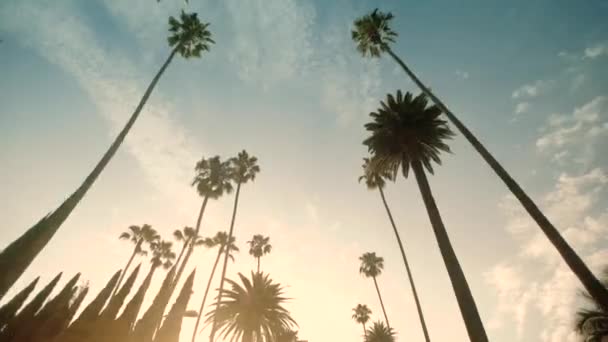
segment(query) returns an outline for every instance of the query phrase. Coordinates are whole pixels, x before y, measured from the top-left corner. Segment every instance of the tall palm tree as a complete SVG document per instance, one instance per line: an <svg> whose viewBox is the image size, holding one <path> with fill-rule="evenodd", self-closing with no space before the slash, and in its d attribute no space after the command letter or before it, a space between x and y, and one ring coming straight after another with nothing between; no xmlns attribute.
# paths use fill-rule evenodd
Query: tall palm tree
<svg viewBox="0 0 608 342"><path fill-rule="evenodd" d="M384 267L384 258L377 256L375 252L368 252L359 257L361 265L358 271L366 277L372 278L377 292L385 320L387 326L390 327L388 318L382 298L376 278L381 274Z"/></svg>
<svg viewBox="0 0 608 342"><path fill-rule="evenodd" d="M172 250L172 242L162 240L154 242L151 246L152 256L150 261L153 267L157 268L162 266L166 270L170 269L173 265L176 257L175 253Z"/></svg>
<svg viewBox="0 0 608 342"><path fill-rule="evenodd" d="M262 256L271 252L273 246L269 244L269 237L265 237L259 234L253 236L252 240L247 241L250 247L249 254L253 256L253 257L257 259L257 272L260 273L260 260Z"/></svg>
<svg viewBox="0 0 608 342"><path fill-rule="evenodd" d="M383 322L379 321L373 324L372 327L367 330L365 340L367 342L394 342L396 341L395 337L395 333L393 329L387 326Z"/></svg>
<svg viewBox="0 0 608 342"><path fill-rule="evenodd" d="M352 32L352 38L363 56L379 57L385 52L397 62L411 79L433 102L445 114L498 176L517 199L557 250L571 270L579 279L587 291L604 309L608 310L608 291L597 278L555 227L543 213L537 205L485 147L455 115L446 105L435 96L427 86L423 84L413 72L394 52L389 45L395 41L397 33L391 29L389 24L393 17L391 13L383 13L376 9L369 14L355 20L354 24L355 28Z"/></svg>
<svg viewBox="0 0 608 342"><path fill-rule="evenodd" d="M175 288L184 271L188 261L194 249L199 246L203 245L204 240L201 236L197 234L196 230L190 227L184 227L183 231L175 230L173 236L177 241L182 243L182 247L178 258L175 264L179 267L172 284L172 287ZM187 250L185 259L180 263L180 261L185 251Z"/></svg>
<svg viewBox="0 0 608 342"><path fill-rule="evenodd" d="M608 310L604 309L597 301L586 292L582 292L582 295L591 305L578 311L575 320L575 328L577 333L582 336L585 342L603 342L608 339ZM608 288L608 268L606 268L603 273L602 283Z"/></svg>
<svg viewBox="0 0 608 342"><path fill-rule="evenodd" d="M364 334L364 338L367 338L367 335L366 324L369 320L372 313L372 311L366 306L368 305L359 304L354 308L352 309L353 313L352 318L353 319L358 323L362 324L362 326Z"/></svg>
<svg viewBox="0 0 608 342"><path fill-rule="evenodd" d="M424 337L426 342L430 342L430 339L426 325L420 302L410 268L401 239L389 207L386 200L383 189L386 184L386 180L394 180L392 174L387 170L374 170L370 165L370 158L364 158L363 168L364 172L362 176L360 176L359 181L364 181L368 189L371 190L378 189L383 204L385 208L399 246L402 257L416 306Z"/></svg>
<svg viewBox="0 0 608 342"><path fill-rule="evenodd" d="M154 228L147 224L145 224L140 227L135 225L128 227L128 231L121 234L119 239L127 240L135 245L132 253L128 260L114 289L112 296L114 296L118 290L135 256L140 255L144 256L148 254L144 248L144 244L151 245L161 238L160 237Z"/></svg>
<svg viewBox="0 0 608 342"><path fill-rule="evenodd" d="M226 279L231 288L218 294L218 298L223 298L215 308L207 314L207 324L212 322L220 328L224 339L230 334L232 341L250 342L259 341L275 341L277 336L283 331L297 324L286 309L281 305L286 301L281 285L272 281L267 274L252 272L251 281L240 273L238 274L243 286L232 280Z"/></svg>
<svg viewBox="0 0 608 342"><path fill-rule="evenodd" d="M371 134L364 142L373 156L371 163L375 170L386 170L395 176L400 168L403 176L407 178L410 168L413 170L445 264L471 341L480 342L488 341L485 331L474 300L443 223L426 176L425 169L432 174L433 170L432 162L440 164L439 152L451 152L445 141L454 135L445 121L440 119L441 109L435 105L427 107L426 95L422 94L414 98L411 93L402 94L399 90L395 97L389 93L386 102L381 102L381 108L370 114L372 121L364 126Z"/></svg>
<svg viewBox="0 0 608 342"><path fill-rule="evenodd" d="M245 150L237 154L237 156L230 159L232 170L232 179L236 182L237 186L229 233L229 241L234 237L234 227L238 204L241 186L250 181L254 181L256 176L260 172L260 168L257 164L257 158L248 154ZM223 294L223 288L227 270L229 251L227 248L224 254L224 256L222 272L220 280L219 292L217 299L216 307L218 308ZM210 341L213 342L218 322L214 321L210 336Z"/></svg>
<svg viewBox="0 0 608 342"><path fill-rule="evenodd" d="M226 232L220 231L212 238L206 238L204 244L206 247L210 248L219 247L218 251L204 294L200 307L195 325L193 332L192 338L192 342L194 342L196 337L196 332L199 326L205 305L206 300L211 284L213 278L218 264L221 256L227 248L229 253L229 258L234 261L234 257L232 252L238 252L239 248L235 244L235 237L228 238L228 234Z"/></svg>
<svg viewBox="0 0 608 342"><path fill-rule="evenodd" d="M25 270L33 260L44 247L82 199L117 151L137 119L160 78L177 53L184 58L200 57L202 52L207 51L214 42L208 29L209 24L200 22L196 13L188 14L182 11L179 20L173 17L169 18L169 31L168 44L172 49L167 59L153 79L127 123L90 174L71 196L66 199L55 211L43 218L20 237L4 249L0 255L0 299Z"/></svg>

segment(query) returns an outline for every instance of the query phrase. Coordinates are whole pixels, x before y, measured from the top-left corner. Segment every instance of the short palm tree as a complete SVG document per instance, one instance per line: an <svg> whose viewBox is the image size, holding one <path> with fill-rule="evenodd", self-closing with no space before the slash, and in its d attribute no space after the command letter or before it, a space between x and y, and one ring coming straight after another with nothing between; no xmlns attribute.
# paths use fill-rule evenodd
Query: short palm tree
<svg viewBox="0 0 608 342"><path fill-rule="evenodd" d="M222 299L215 308L207 314L207 323L214 322L223 338L231 335L231 341L251 342L260 341L275 341L277 336L283 331L297 324L286 309L282 306L286 299L283 295L283 289L280 284L273 282L268 275L252 272L251 280L239 273L242 285L230 279L225 280L232 287L217 296Z"/></svg>
<svg viewBox="0 0 608 342"><path fill-rule="evenodd" d="M394 18L391 13L384 13L376 9L369 14L355 20L352 38L363 56L378 57L385 53L391 56L402 68L410 78L433 102L445 114L498 176L517 199L543 232L560 254L573 273L576 275L587 291L604 309L608 311L608 291L573 249L530 197L485 147L441 100L434 95L428 87L424 85L405 63L395 54L390 45L394 43L397 33L390 28L390 21Z"/></svg>
<svg viewBox="0 0 608 342"><path fill-rule="evenodd" d="M168 43L172 49L167 59L149 85L132 115L124 127L93 170L71 196L66 199L55 211L43 218L19 238L4 249L0 255L0 299L12 285L49 241L85 195L113 157L136 121L157 83L175 55L179 54L184 58L200 57L202 52L209 51L210 47L214 42L208 29L209 24L200 22L196 13L188 14L182 11L179 20L173 17L169 18L169 32Z"/></svg>
<svg viewBox="0 0 608 342"><path fill-rule="evenodd" d="M378 321L373 324L372 327L367 330L365 340L367 342L394 342L396 341L395 337L395 333L393 329L387 326L382 322Z"/></svg>
<svg viewBox="0 0 608 342"><path fill-rule="evenodd" d="M172 249L172 242L161 240L155 242L151 245L152 257L150 261L153 267L157 268L162 266L166 270L171 268L173 266L176 256Z"/></svg>
<svg viewBox="0 0 608 342"><path fill-rule="evenodd" d="M352 317L356 322L361 324L363 329L365 339L367 336L366 323L368 322L372 313L372 312L367 306L367 305L358 304L355 308L352 309L353 313Z"/></svg>
<svg viewBox="0 0 608 342"><path fill-rule="evenodd" d="M259 234L253 236L252 240L247 241L250 247L249 254L256 258L257 262L257 272L260 273L260 261L262 256L271 252L273 246L269 244L269 237L265 237Z"/></svg>
<svg viewBox="0 0 608 342"><path fill-rule="evenodd" d="M241 186L250 181L254 181L257 174L260 172L260 168L257 164L257 158L248 154L245 150L237 154L237 156L230 159L232 170L232 179L236 182L237 186L233 210L229 233L229 241L234 237L234 227L238 204ZM217 300L216 307L219 306L223 292L223 288L227 270L229 250L226 250L224 256L222 272L220 280L219 293ZM210 337L210 341L214 342L215 333L217 328L217 324L215 321L212 326Z"/></svg>
<svg viewBox="0 0 608 342"><path fill-rule="evenodd" d="M201 303L192 337L192 342L196 341L195 340L196 334L203 312L205 306L206 300L211 284L213 278L218 264L221 256L227 248L229 253L229 258L234 261L233 252L238 252L239 248L235 244L235 237L230 238L230 243L227 232L220 231L212 238L205 238L204 245L209 248L219 247L218 251L204 294L203 299Z"/></svg>
<svg viewBox="0 0 608 342"><path fill-rule="evenodd" d="M174 239L178 242L182 244L182 249L181 247L180 253L175 263L178 268L175 278L172 285L174 288L177 284L183 273L187 264L189 257L192 253L193 249L204 244L204 240L201 236L196 233L195 229L189 227L185 227L181 230L175 230L173 234ZM180 263L184 254L187 250L186 258Z"/></svg>
<svg viewBox="0 0 608 342"><path fill-rule="evenodd" d="M386 102L381 102L381 108L370 114L372 121L364 126L371 134L364 142L373 156L370 165L379 172L384 170L396 175L399 169L407 179L410 168L413 170L445 264L471 341L484 342L488 340L474 300L462 269L450 241L433 196L424 169L433 174L433 162L440 164L440 152L451 152L445 140L450 139L453 135L446 122L440 119L441 109L436 106L427 106L426 96L422 94L414 98L411 93L402 94L399 90L395 96L388 94Z"/></svg>
<svg viewBox="0 0 608 342"><path fill-rule="evenodd" d="M390 325L383 301L376 278L381 274L384 267L384 258L377 256L375 252L368 252L359 257L361 264L359 270L359 272L368 278L372 278L377 292L385 320L387 326L390 327Z"/></svg>
<svg viewBox="0 0 608 342"><path fill-rule="evenodd" d="M430 342L430 339L419 299L411 271L400 236L395 223L390 209L387 203L383 190L387 180L394 180L393 176L389 170L374 170L370 165L370 158L364 158L363 169L364 171L362 176L360 176L359 181L364 181L369 190L373 190L378 189L383 204L385 208L399 246L402 257L416 306L424 337L426 342Z"/></svg>
<svg viewBox="0 0 608 342"><path fill-rule="evenodd" d="M144 248L144 244L150 245L156 242L160 237L156 231L149 224L145 224L140 227L135 225L128 227L128 231L121 234L119 238L122 239L127 240L135 245L132 253L127 262L113 291L113 295L115 295L119 288L135 256L140 255L147 256L147 252Z"/></svg>
<svg viewBox="0 0 608 342"><path fill-rule="evenodd" d="M608 310L604 309L596 300L587 293L583 291L582 295L591 305L589 307L579 310L576 315L575 324L576 331L581 335L585 342L604 342L608 337ZM604 276L602 280L603 285L608 288L608 268L604 270Z"/></svg>

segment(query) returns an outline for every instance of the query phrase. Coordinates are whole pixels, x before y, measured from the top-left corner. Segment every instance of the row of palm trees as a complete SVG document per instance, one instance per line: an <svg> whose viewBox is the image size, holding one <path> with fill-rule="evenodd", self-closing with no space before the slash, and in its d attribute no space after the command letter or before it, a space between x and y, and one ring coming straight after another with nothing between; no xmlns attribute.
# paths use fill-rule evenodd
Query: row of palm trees
<svg viewBox="0 0 608 342"><path fill-rule="evenodd" d="M422 92L417 96L399 91L395 94L389 94L376 111L369 114L372 120L364 126L370 135L363 142L370 152L370 157L365 160L363 178L370 189L378 189L399 245L417 307L421 325L426 341L430 341L419 299L416 292L412 275L405 253L404 248L382 190L388 180L395 181L399 170L406 179L411 168L416 179L444 262L470 339L475 342L486 342L488 338L472 294L455 252L450 241L427 177L427 172L433 174L433 164L441 164L440 153L451 151L446 141L455 135L446 122L441 117L442 113L460 131L519 201L560 254L571 270L577 277L587 292L602 309L608 309L608 291L533 201L492 155L448 107L432 93L393 50L391 45L395 43L397 33L389 26L394 15L376 10L355 20L351 36L359 52L365 57L377 58L387 54L398 64ZM434 105L428 105L427 99L431 100Z"/></svg>
<svg viewBox="0 0 608 342"><path fill-rule="evenodd" d="M365 326L370 319L372 312L367 305L359 304L351 310L353 311L352 318L353 320L362 325L364 335L364 342L396 342L396 335L395 331L383 322L379 321L374 322L369 329Z"/></svg>

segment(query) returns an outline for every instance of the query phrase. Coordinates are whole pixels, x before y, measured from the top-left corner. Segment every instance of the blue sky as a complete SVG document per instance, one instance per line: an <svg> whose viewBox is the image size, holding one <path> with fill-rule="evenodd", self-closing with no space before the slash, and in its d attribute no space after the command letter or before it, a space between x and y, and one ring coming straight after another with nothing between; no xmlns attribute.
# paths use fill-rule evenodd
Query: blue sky
<svg viewBox="0 0 608 342"><path fill-rule="evenodd" d="M125 144L86 198L21 280L21 286L39 274L48 279L57 271L82 272L95 292L126 259L130 248L116 238L128 225L149 223L168 236L176 228L194 224L200 200L189 186L194 164L201 156L231 156L244 148L259 157L262 171L255 183L245 186L237 224L237 241L244 242L254 233L269 234L275 250L261 264L275 279L289 286L290 308L301 329L300 336L311 341L357 340L361 329L349 318L356 303L368 303L378 320L381 312L371 282L358 276L358 255L373 250L386 259L386 269L380 280L389 316L401 340L423 340L397 247L378 196L358 184L367 115L389 91L417 91L390 59L364 60L355 51L348 32L354 18L376 7L395 13L394 29L400 34L394 49L473 131L540 204L593 269L600 269L606 259L608 135L608 34L607 1L461 1L400 2L261 0L193 1L186 7L210 23L217 44L199 60L176 59L166 72ZM180 1L25 1L7 0L0 5L0 166L0 215L4 218L0 239L6 245L69 194L94 165L132 111L151 78L169 53L166 43L167 18L185 5ZM578 305L577 283L542 236L475 152L458 135L451 144L455 154L445 156L431 183L451 238L464 269L492 341L575 341L570 322ZM412 181L400 179L386 191L406 245L433 340L466 340L466 334L418 192ZM228 226L232 196L211 204L202 230L209 235ZM212 262L212 252L198 251L197 286L203 288ZM244 251L230 272L248 272L255 263ZM201 289L193 295L193 308L200 299ZM184 336L192 327L186 322Z"/></svg>

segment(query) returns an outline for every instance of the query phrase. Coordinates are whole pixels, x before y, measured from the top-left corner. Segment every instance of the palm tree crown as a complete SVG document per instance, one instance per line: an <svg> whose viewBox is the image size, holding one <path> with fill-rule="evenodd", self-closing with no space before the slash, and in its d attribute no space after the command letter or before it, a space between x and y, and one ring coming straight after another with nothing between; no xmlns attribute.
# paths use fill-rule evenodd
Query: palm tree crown
<svg viewBox="0 0 608 342"><path fill-rule="evenodd" d="M227 245L229 250L229 258L234 260L232 252L238 252L239 248L235 244L235 238L231 236L230 243L228 243L228 235L225 231L217 232L215 236L211 238L205 238L204 243L203 243L206 247L211 248L215 248L213 247L219 246L220 248L218 253L223 254Z"/></svg>
<svg viewBox="0 0 608 342"><path fill-rule="evenodd" d="M275 341L282 332L297 324L286 309L281 305L287 300L283 295L283 289L280 284L272 282L268 275L252 272L251 281L239 272L242 286L233 280L225 279L231 285L231 290L223 290L222 298L217 307L207 314L207 323L211 323L215 318L218 329L225 339L227 335L232 334L231 341L240 340L244 342L265 341Z"/></svg>
<svg viewBox="0 0 608 342"><path fill-rule="evenodd" d="M395 342L395 334L394 329L387 327L383 322L379 321L373 324L367 331L365 341L368 342Z"/></svg>
<svg viewBox="0 0 608 342"><path fill-rule="evenodd" d="M151 246L153 257L151 258L151 262L154 267L162 266L163 268L168 269L173 265L173 261L176 257L175 253L172 250L172 242L162 240L154 243Z"/></svg>
<svg viewBox="0 0 608 342"><path fill-rule="evenodd" d="M252 240L247 241L250 247L249 254L256 258L259 258L266 254L270 253L272 249L272 245L269 244L269 237L265 237L259 234L253 236Z"/></svg>
<svg viewBox="0 0 608 342"><path fill-rule="evenodd" d="M608 310L604 308L601 304L586 292L582 292L583 296L591 306L579 310L576 315L575 326L576 332L583 337L585 342L600 342L606 336L608 336ZM608 289L608 268L605 268L601 282Z"/></svg>
<svg viewBox="0 0 608 342"><path fill-rule="evenodd" d="M179 20L171 16L169 19L169 30L171 34L168 38L169 46L176 50L183 58L200 57L202 51L209 51L210 45L215 43L211 37L211 33L208 29L209 23L201 23L197 16L197 13L186 13L182 10Z"/></svg>
<svg viewBox="0 0 608 342"><path fill-rule="evenodd" d="M244 150L237 154L237 156L230 159L231 164L233 169L233 179L238 183L245 183L250 180L254 182L256 174L260 172L260 168L257 164L257 157L251 156Z"/></svg>
<svg viewBox="0 0 608 342"><path fill-rule="evenodd" d="M389 49L389 44L394 42L394 40L397 35L389 26L389 22L393 19L393 15L390 13L384 13L375 9L374 11L366 15L356 19L354 22L354 30L351 31L351 35L357 46L357 50L364 56L379 57L381 54Z"/></svg>
<svg viewBox="0 0 608 342"><path fill-rule="evenodd" d="M359 304L354 308L352 309L353 313L352 317L357 323L366 324L369 320L372 313L372 312L368 307L367 305Z"/></svg>
<svg viewBox="0 0 608 342"><path fill-rule="evenodd" d="M438 119L442 111L435 105L427 107L426 95L421 94L414 98L408 91L404 96L398 90L395 98L392 94L387 95L387 102L381 102L381 107L375 112L369 113L373 120L365 125L366 129L371 132L371 136L363 142L374 156L370 164L376 172L383 172L387 171L394 176L400 165L404 177L408 176L411 164L420 162L432 175L433 171L431 161L441 164L439 156L440 151L450 152L450 148L444 141L454 135L444 120Z"/></svg>
<svg viewBox="0 0 608 342"><path fill-rule="evenodd" d="M204 239L199 235L197 235L195 229L191 227L185 227L180 230L178 229L174 231L173 235L176 241L186 244L195 246L199 246L204 244Z"/></svg>
<svg viewBox="0 0 608 342"><path fill-rule="evenodd" d="M361 264L359 271L367 277L376 277L380 275L384 267L384 258L377 256L375 252L368 252L359 257Z"/></svg>
<svg viewBox="0 0 608 342"><path fill-rule="evenodd" d="M160 235L148 224L144 224L142 227L134 225L128 227L129 232L124 232L118 237L121 239L128 240L136 245L136 254L145 255L148 253L143 249L142 243L146 243L151 244L160 239Z"/></svg>
<svg viewBox="0 0 608 342"><path fill-rule="evenodd" d="M208 197L212 199L217 199L225 193L230 194L233 189L231 179L232 172L230 162L222 162L219 156L215 156L207 159L203 158L196 163L195 170L196 174L192 182L192 186L195 186L200 196L204 197Z"/></svg>
<svg viewBox="0 0 608 342"><path fill-rule="evenodd" d="M389 170L385 169L380 169L378 170L374 169L370 158L363 158L364 162L362 166L363 170L363 174L359 178L359 182L364 181L368 189L373 190L379 188L384 188L386 184L386 180L394 181L393 176Z"/></svg>

